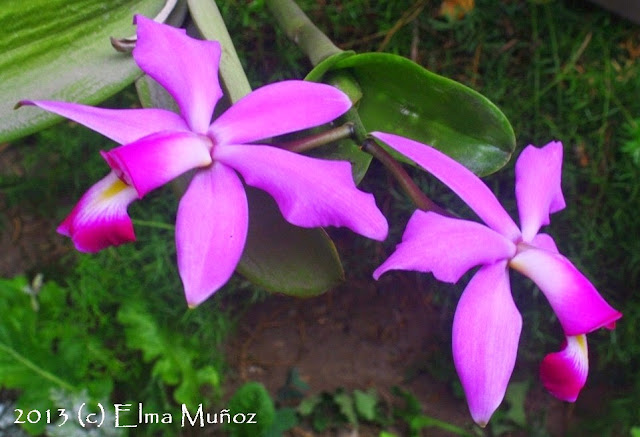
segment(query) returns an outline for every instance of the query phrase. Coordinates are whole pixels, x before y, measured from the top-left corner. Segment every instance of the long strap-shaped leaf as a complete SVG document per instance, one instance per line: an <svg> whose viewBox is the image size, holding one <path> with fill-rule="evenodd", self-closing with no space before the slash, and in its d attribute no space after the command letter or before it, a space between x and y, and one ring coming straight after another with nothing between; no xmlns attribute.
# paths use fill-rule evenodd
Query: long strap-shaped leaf
<svg viewBox="0 0 640 437"><path fill-rule="evenodd" d="M129 55L115 52L110 43L110 36L126 36L136 33L131 21L134 14L139 13L153 17L163 8L164 0L116 0L105 2L97 2L93 0L24 0L12 2L3 2L0 12L0 142L9 141L34 132L53 123L60 118L49 113L32 108L25 108L15 111L14 106L20 99L51 99L96 104L119 91L140 75L140 71Z"/></svg>

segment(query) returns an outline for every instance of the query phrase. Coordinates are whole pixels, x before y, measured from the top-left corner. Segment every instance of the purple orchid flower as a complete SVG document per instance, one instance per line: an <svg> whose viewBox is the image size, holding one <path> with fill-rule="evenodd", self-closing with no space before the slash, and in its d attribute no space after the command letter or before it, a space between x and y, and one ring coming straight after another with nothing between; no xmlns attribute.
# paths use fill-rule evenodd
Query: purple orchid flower
<svg viewBox="0 0 640 437"><path fill-rule="evenodd" d="M382 240L387 236L388 226L372 195L356 189L349 162L321 160L303 156L272 146L249 144L259 140L324 124L343 114L352 106L349 97L329 85L300 81L284 81L259 88L239 101L211 123L213 111L222 94L218 79L218 68L221 50L218 42L192 39L183 31L137 15L136 19L138 40L133 56L140 68L164 87L174 97L181 114L159 109L105 109L64 102L27 100L21 105L34 105L78 122L123 145L102 154L113 171L88 190L59 228L59 232L72 238L79 251L92 252L134 240L133 225L126 211L129 203L191 169L197 170L179 204L176 222L176 238L178 265L188 304L195 307L226 283L234 271L244 249L248 225L248 204L242 181L267 192L274 198L286 220L300 227L345 226L366 237Z"/></svg>
<svg viewBox="0 0 640 437"><path fill-rule="evenodd" d="M437 279L453 283L474 266L481 266L463 292L454 315L452 344L454 362L466 395L471 415L476 423L484 427L503 399L515 363L522 321L511 294L508 266L533 279L546 297L558 318L566 336L566 346L562 351L548 355L541 365L541 376L544 386L554 395L564 400L574 401L586 380L588 360L585 334L602 327L612 328L621 314L607 304L587 278L566 258L559 253L551 236L539 232L539 228L550 223L549 215L566 207L561 188L562 143L554 141L542 148L529 146L523 150L516 164L516 194L521 226L520 230L487 186L466 167L429 146L395 135L375 131L373 135L435 176L462 198L487 225L418 210L410 218L401 242L393 253L374 273L375 279L392 269L432 272Z"/></svg>

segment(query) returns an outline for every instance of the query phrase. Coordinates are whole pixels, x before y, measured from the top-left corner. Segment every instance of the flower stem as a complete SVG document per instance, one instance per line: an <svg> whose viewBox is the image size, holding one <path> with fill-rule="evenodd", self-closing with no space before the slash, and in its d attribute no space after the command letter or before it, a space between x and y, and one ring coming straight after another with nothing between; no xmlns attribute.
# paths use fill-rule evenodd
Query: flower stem
<svg viewBox="0 0 640 437"><path fill-rule="evenodd" d="M385 150L373 140L369 138L364 141L362 149L376 158L387 168L410 198L418 209L425 211L432 211L447 216L451 216L451 214L436 204L423 193L396 159L395 159Z"/></svg>
<svg viewBox="0 0 640 437"><path fill-rule="evenodd" d="M302 153L327 144L344 139L352 137L354 132L354 123L348 122L340 126L314 135L313 135L294 141L279 144L279 147L296 153Z"/></svg>
<svg viewBox="0 0 640 437"><path fill-rule="evenodd" d="M0 343L0 351L8 357L13 359L20 364L33 372L43 378L50 381L60 387L71 392L78 390L76 388L50 372L31 361L26 357L17 352L12 348Z"/></svg>
<svg viewBox="0 0 640 437"><path fill-rule="evenodd" d="M287 36L298 45L303 52L308 56L313 66L315 66L323 60L332 55L342 52L327 36L314 25L293 0L267 0L266 4Z"/></svg>
<svg viewBox="0 0 640 437"><path fill-rule="evenodd" d="M175 230L175 226L173 225L161 222L149 221L144 220L132 219L133 224L135 225L148 227L160 229L171 230L171 231Z"/></svg>

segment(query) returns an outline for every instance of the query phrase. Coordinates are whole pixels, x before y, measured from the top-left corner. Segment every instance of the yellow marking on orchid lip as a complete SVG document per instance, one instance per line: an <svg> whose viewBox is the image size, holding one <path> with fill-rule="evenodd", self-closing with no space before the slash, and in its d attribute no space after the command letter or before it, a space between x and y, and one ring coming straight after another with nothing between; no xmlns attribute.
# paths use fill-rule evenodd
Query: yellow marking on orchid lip
<svg viewBox="0 0 640 437"><path fill-rule="evenodd" d="M587 347L586 340L586 335L582 334L583 335L579 335L575 336L575 338L580 348L584 351L585 351Z"/></svg>
<svg viewBox="0 0 640 437"><path fill-rule="evenodd" d="M105 190L101 194L101 199L105 200L115 196L120 193L128 187L128 185L120 179L118 178Z"/></svg>

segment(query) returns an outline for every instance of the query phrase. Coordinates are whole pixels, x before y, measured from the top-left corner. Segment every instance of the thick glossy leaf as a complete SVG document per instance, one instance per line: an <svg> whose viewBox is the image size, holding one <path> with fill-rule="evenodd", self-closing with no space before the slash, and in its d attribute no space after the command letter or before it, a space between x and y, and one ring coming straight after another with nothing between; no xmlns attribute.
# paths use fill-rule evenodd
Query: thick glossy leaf
<svg viewBox="0 0 640 437"><path fill-rule="evenodd" d="M261 191L250 187L246 187L249 204L249 229L245 249L237 270L254 283L270 291L301 297L318 295L337 285L344 277L342 266L333 242L322 229L305 229L296 227L285 221L273 199ZM160 107L176 111L176 106L170 95L156 82L145 75L135 82L141 102L146 107ZM177 195L181 196L187 187L191 174L186 174L175 180L173 184Z"/></svg>
<svg viewBox="0 0 640 437"><path fill-rule="evenodd" d="M60 118L31 106L14 111L14 106L20 99L50 99L95 104L114 94L141 74L130 55L116 52L111 45L109 37L128 37L135 34L135 28L132 24L134 13L154 17L164 6L164 0L32 0L10 1L4 0L0 8L0 121L0 141L8 141L34 132L55 122Z"/></svg>
<svg viewBox="0 0 640 437"><path fill-rule="evenodd" d="M238 268L241 273L253 282L270 291L300 297L308 297L318 295L330 289L344 279L344 273L334 244L322 229L306 229L293 226L283 219L273 199L260 190L247 187L247 193L249 204L249 232L245 249Z"/></svg>
<svg viewBox="0 0 640 437"><path fill-rule="evenodd" d="M318 82L322 80L323 76L335 68L338 62L356 55L356 52L352 51L341 51L330 56L324 59L313 68L311 72L310 71L304 79ZM352 100L355 104L359 99L360 96L353 95L359 93L359 87L355 84L356 93L351 92L347 89L342 89Z"/></svg>
<svg viewBox="0 0 640 437"><path fill-rule="evenodd" d="M357 140L345 139L330 147L320 147L310 152L311 155L321 158L337 160L348 160L352 165L354 180L358 183L363 179L366 174L372 158L369 154L362 151ZM305 79L312 81L321 81L323 75L330 70L334 64L340 60L352 56L356 53L352 51L343 51L335 54L327 58L317 65ZM362 92L356 80L346 73L339 75L341 79L339 83L333 83L331 84L341 89L351 100L355 105L362 98ZM367 132L362 123L356 109L354 107L341 117L340 121L351 122L354 124L355 133L354 137L363 140L367 136Z"/></svg>
<svg viewBox="0 0 640 437"><path fill-rule="evenodd" d="M428 144L446 153L480 175L492 173L502 167L509 159L515 147L515 135L507 118L493 103L477 92L457 82L435 74L407 59L396 55L381 53L372 53L349 56L348 51L333 56L323 61L307 76L307 80L322 81L336 85L348 93L357 85L362 95L356 102L359 115L365 128L369 131L383 131L400 135Z"/></svg>
<svg viewBox="0 0 640 437"><path fill-rule="evenodd" d="M351 138L339 141L330 147L320 147L310 152L308 155L324 159L335 160L345 160L350 162L352 166L352 172L355 182L359 183L365 176L372 158L368 153L362 151L358 145Z"/></svg>
<svg viewBox="0 0 640 437"><path fill-rule="evenodd" d="M166 109L179 114L179 108L172 96L161 85L148 75L145 74L135 81L135 86L141 105L145 108L159 108Z"/></svg>

